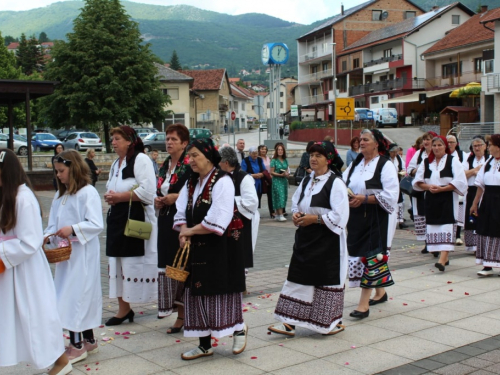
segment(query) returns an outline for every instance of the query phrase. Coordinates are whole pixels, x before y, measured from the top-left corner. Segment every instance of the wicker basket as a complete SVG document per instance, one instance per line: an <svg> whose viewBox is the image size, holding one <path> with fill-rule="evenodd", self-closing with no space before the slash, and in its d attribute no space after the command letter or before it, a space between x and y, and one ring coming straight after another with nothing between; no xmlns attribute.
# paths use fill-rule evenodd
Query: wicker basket
<svg viewBox="0 0 500 375"><path fill-rule="evenodd" d="M71 242L69 238L65 238L68 242L68 246L60 247L52 249L45 248L51 236L57 236L54 234L50 234L44 238L43 246L42 247L47 259L49 263L56 263L68 260L70 257L72 249Z"/></svg>
<svg viewBox="0 0 500 375"><path fill-rule="evenodd" d="M172 266L166 266L166 276L170 278L181 282L185 282L189 274L189 271L185 271L189 255L190 247L190 242L187 240L183 248L179 248L176 255Z"/></svg>

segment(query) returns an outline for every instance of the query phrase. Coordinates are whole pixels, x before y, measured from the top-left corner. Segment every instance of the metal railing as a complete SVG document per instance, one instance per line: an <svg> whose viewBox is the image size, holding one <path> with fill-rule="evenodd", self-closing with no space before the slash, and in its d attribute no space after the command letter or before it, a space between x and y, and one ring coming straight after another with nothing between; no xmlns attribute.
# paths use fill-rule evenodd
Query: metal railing
<svg viewBox="0 0 500 375"><path fill-rule="evenodd" d="M299 59L299 63L303 63L320 57L327 57L327 56L331 58L332 53L331 51L327 52L323 52L315 51L314 52L310 52L300 56Z"/></svg>
<svg viewBox="0 0 500 375"><path fill-rule="evenodd" d="M354 96L364 94L377 92L394 90L401 89L406 89L410 90L415 89L425 89L425 79L407 79L395 78L397 79L382 81L383 82L368 83L363 85L353 86L349 87L349 96Z"/></svg>
<svg viewBox="0 0 500 375"><path fill-rule="evenodd" d="M323 94L317 94L319 95L312 96L308 96L302 97L302 105L313 104L321 102L326 100Z"/></svg>
<svg viewBox="0 0 500 375"><path fill-rule="evenodd" d="M401 60L403 57L402 53L397 55L392 55L389 57L383 57L379 59L375 60L372 60L368 62L364 62L363 67L368 67L380 64L387 62L398 60Z"/></svg>
<svg viewBox="0 0 500 375"><path fill-rule="evenodd" d="M455 135L458 139L460 144L460 148L464 151L468 150L472 140L473 136L480 135L485 136L497 133L500 131L500 122L484 122L480 123L465 123L457 124L449 130L447 135Z"/></svg>
<svg viewBox="0 0 500 375"><path fill-rule="evenodd" d="M463 72L459 75L455 74L451 76L444 77L440 76L429 78L427 78L427 82L430 87L435 87L452 86L461 84L465 84L473 82L481 82L481 77L483 76L481 72L467 71L469 72Z"/></svg>
<svg viewBox="0 0 500 375"><path fill-rule="evenodd" d="M299 77L300 78L300 82L298 83L313 82L317 82L326 77L331 77L332 73L331 69L327 69L329 70L324 70L322 71L304 75Z"/></svg>
<svg viewBox="0 0 500 375"><path fill-rule="evenodd" d="M494 89L499 90L500 88L500 73L496 73L494 74L490 74L486 75L487 81L487 89L488 91Z"/></svg>

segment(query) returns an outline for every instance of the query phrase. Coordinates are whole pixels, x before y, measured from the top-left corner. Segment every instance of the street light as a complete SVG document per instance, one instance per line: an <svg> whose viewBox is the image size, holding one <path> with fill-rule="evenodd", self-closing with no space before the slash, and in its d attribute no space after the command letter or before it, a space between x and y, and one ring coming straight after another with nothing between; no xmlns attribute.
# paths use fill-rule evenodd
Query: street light
<svg viewBox="0 0 500 375"><path fill-rule="evenodd" d="M337 131L336 110L336 69L335 64L336 66L335 49L336 43L330 43L332 46L332 75L333 97L334 103L332 107L332 118L334 122L335 135L335 143L338 143L337 135Z"/></svg>

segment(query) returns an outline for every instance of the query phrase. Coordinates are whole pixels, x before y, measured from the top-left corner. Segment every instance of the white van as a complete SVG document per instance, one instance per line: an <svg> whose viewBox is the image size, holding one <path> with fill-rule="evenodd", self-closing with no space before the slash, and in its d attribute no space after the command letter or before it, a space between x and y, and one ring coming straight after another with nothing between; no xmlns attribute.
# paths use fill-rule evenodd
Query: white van
<svg viewBox="0 0 500 375"><path fill-rule="evenodd" d="M387 125L396 128L398 124L398 116L396 108L371 108L373 114L373 118L376 126L381 128Z"/></svg>

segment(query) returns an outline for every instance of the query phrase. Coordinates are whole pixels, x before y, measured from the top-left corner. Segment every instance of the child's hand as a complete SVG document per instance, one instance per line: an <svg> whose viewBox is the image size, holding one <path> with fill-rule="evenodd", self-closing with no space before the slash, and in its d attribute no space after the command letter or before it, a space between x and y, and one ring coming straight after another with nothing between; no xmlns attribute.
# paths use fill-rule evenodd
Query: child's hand
<svg viewBox="0 0 500 375"><path fill-rule="evenodd" d="M62 237L65 238L71 236L73 232L73 230L72 226L66 226L60 229L55 233L58 237Z"/></svg>

